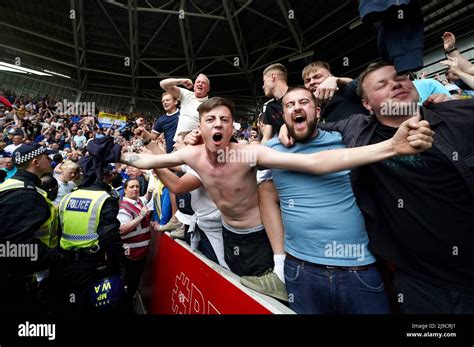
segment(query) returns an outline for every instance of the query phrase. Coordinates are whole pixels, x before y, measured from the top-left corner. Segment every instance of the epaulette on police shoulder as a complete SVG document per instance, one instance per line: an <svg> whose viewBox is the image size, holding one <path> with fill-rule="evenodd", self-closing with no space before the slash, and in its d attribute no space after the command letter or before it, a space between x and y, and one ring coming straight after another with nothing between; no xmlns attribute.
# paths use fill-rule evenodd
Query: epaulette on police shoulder
<svg viewBox="0 0 474 347"><path fill-rule="evenodd" d="M37 188L34 184L26 182L24 182L24 188L26 188L24 189L35 190L36 192Z"/></svg>
<svg viewBox="0 0 474 347"><path fill-rule="evenodd" d="M112 190L108 192L111 196L112 197L118 200L120 199L120 195L118 191L114 189L110 189Z"/></svg>

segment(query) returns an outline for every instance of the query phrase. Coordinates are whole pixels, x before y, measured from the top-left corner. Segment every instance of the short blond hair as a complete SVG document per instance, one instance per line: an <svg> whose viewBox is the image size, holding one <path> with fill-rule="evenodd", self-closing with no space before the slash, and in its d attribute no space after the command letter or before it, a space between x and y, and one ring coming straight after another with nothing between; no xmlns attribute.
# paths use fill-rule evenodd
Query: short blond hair
<svg viewBox="0 0 474 347"><path fill-rule="evenodd" d="M276 74L280 76L284 81L287 81L287 70L284 65L283 65L279 63L274 63L276 64L272 64L265 68L264 72L263 70L263 75L265 75L269 72L272 71L276 71Z"/></svg>
<svg viewBox="0 0 474 347"><path fill-rule="evenodd" d="M330 67L328 63L324 61L315 61L311 63L307 65L306 65L302 71L302 76L303 80L310 74L318 69L323 68L329 71L329 73L331 72L330 69Z"/></svg>
<svg viewBox="0 0 474 347"><path fill-rule="evenodd" d="M73 161L71 160L65 160L61 165L61 170L66 169L70 169L74 171L78 169L79 167L79 165Z"/></svg>

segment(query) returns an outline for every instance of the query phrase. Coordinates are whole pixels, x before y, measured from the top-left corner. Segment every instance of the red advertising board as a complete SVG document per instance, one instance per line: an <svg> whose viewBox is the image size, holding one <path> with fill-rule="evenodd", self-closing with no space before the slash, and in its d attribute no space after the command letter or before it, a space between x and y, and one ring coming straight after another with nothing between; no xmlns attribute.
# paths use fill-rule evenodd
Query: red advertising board
<svg viewBox="0 0 474 347"><path fill-rule="evenodd" d="M241 288L239 283L223 271L218 271L200 258L186 246L174 240L167 235L159 233L154 235L155 239L153 243L146 271L148 279L143 280L141 290L148 313L157 314L270 314L278 311L279 303L275 301L276 307L271 304L272 298L268 301L259 299L257 294L249 295L249 291Z"/></svg>

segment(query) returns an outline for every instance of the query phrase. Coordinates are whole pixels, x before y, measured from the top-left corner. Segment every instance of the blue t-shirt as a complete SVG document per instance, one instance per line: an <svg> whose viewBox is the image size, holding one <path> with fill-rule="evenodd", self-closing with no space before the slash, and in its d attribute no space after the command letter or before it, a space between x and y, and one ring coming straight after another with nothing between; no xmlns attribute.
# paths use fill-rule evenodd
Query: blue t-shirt
<svg viewBox="0 0 474 347"><path fill-rule="evenodd" d="M434 79L428 79L418 79L413 81L413 85L414 84L419 94L420 98L420 105L430 96L434 94L443 94L451 96L448 90L439 82Z"/></svg>
<svg viewBox="0 0 474 347"><path fill-rule="evenodd" d="M360 266L375 263L375 258L367 248L368 238L362 213L358 207L352 189L349 170L325 175L315 175L293 171L277 169L272 169L273 181L280 198L280 205L285 232L285 250L295 257L312 263L337 266ZM285 147L275 138L267 142L267 146L281 152L298 153L313 153L331 149L345 148L340 133L319 130L318 136L304 143L297 143L289 149Z"/></svg>
<svg viewBox="0 0 474 347"><path fill-rule="evenodd" d="M5 182L8 179L12 178L16 173L17 172L17 168L14 166L12 170L9 171L5 168L0 169L4 171L7 173L7 174L5 178Z"/></svg>
<svg viewBox="0 0 474 347"><path fill-rule="evenodd" d="M179 110L171 115L163 115L158 118L154 125L153 130L159 133L164 133L166 142L167 153L173 152L173 147L174 143L173 139L175 134L179 118L180 112Z"/></svg>

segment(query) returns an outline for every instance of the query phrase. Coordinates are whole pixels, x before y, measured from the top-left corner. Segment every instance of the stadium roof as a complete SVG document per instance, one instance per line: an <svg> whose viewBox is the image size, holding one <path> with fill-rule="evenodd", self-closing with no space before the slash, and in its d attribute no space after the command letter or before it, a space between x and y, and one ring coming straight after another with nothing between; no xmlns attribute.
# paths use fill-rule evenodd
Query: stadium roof
<svg viewBox="0 0 474 347"><path fill-rule="evenodd" d="M227 96L233 99L241 111L254 112L256 104L261 105L263 100L261 73L264 67L275 62L283 63L289 71L289 84L301 84L301 69L312 60L327 60L335 75L354 77L370 62L377 59L376 30L372 25L360 23L357 1L351 0L128 0L3 0L0 5L0 61L15 63L15 57L21 57L22 66L46 69L72 77L78 90L88 93L96 92L128 96L161 109L159 80L169 77L194 77L202 71L211 79L211 95ZM425 23L425 52L442 47L441 35L445 30L454 32L457 38L472 34L473 11L474 5L468 0L420 0Z"/></svg>

